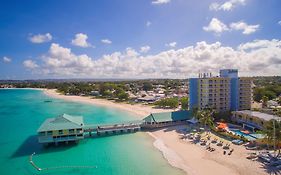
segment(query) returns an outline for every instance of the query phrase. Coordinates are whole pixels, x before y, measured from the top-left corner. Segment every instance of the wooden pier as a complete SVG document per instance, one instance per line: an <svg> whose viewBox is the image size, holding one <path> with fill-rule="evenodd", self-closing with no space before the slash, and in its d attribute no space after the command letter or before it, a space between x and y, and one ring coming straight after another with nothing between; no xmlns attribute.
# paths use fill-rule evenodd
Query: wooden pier
<svg viewBox="0 0 281 175"><path fill-rule="evenodd" d="M134 122L116 124L95 125L85 125L84 128L84 133L89 133L89 136L92 136L92 134L96 133L97 135L106 134L104 135L108 134L123 133L127 133L136 132L141 130L141 121L132 121Z"/></svg>

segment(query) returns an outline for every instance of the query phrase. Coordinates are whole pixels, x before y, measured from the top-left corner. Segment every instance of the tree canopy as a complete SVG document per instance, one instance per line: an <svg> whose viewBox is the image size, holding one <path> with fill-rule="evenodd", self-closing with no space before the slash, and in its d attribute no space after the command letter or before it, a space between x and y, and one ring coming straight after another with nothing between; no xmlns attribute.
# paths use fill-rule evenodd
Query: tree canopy
<svg viewBox="0 0 281 175"><path fill-rule="evenodd" d="M162 99L156 102L155 101L155 105L163 108L177 108L179 106L179 102L177 98L164 98L166 99Z"/></svg>

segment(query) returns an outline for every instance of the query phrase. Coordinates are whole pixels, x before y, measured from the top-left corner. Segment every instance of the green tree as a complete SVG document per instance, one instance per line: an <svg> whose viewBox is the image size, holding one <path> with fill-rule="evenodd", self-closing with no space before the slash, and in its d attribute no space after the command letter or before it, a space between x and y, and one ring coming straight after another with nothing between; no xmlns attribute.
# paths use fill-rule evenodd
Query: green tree
<svg viewBox="0 0 281 175"><path fill-rule="evenodd" d="M267 103L269 99L267 96L263 96L262 99L262 105L263 107L267 107Z"/></svg>
<svg viewBox="0 0 281 175"><path fill-rule="evenodd" d="M179 104L179 102L177 98L165 98L167 99L162 99L154 103L155 105L163 108L169 107L170 108L177 108Z"/></svg>
<svg viewBox="0 0 281 175"><path fill-rule="evenodd" d="M185 97L181 98L180 102L181 100L181 107L183 110L187 110L188 108L188 97Z"/></svg>
<svg viewBox="0 0 281 175"><path fill-rule="evenodd" d="M214 110L210 109L204 109L202 110L197 110L195 114L195 116L201 124L203 124L205 128L205 130L207 126L212 127L214 126Z"/></svg>
<svg viewBox="0 0 281 175"><path fill-rule="evenodd" d="M128 92L127 94L124 90L123 92L120 92L117 96L119 100L128 100L129 97Z"/></svg>
<svg viewBox="0 0 281 175"><path fill-rule="evenodd" d="M143 90L145 91L149 91L153 89L153 87L151 83L149 82L144 82L143 85Z"/></svg>
<svg viewBox="0 0 281 175"><path fill-rule="evenodd" d="M279 121L273 120L271 120L267 122L266 125L265 129L263 131L266 135L267 140L269 144L273 144L275 148L279 149L278 150L278 153L277 158L280 154L280 149L279 144L281 140L281 122Z"/></svg>

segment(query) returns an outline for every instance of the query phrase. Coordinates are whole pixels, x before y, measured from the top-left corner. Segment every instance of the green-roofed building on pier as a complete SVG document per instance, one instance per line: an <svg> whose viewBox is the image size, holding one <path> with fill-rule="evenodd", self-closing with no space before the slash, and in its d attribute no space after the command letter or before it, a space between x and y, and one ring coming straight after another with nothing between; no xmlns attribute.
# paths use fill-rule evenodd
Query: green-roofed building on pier
<svg viewBox="0 0 281 175"><path fill-rule="evenodd" d="M64 142L67 143L70 141L78 142L79 140L84 139L84 132L83 128L84 126L83 117L81 116L72 116L65 114L63 114L55 118L49 118L44 121L37 131L38 135L38 139L39 143L47 144L51 143L55 143L56 144L60 142Z"/></svg>
<svg viewBox="0 0 281 175"><path fill-rule="evenodd" d="M183 110L181 111L168 112L156 113L151 113L150 115L143 119L143 122L141 127L144 129L150 129L164 127L182 124L184 124L193 117L191 111Z"/></svg>

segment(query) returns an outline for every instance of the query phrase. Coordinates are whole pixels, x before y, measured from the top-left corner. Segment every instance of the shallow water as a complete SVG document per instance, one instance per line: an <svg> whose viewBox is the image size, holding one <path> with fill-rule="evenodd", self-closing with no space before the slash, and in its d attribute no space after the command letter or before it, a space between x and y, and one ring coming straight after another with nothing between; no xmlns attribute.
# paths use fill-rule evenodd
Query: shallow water
<svg viewBox="0 0 281 175"><path fill-rule="evenodd" d="M85 139L78 144L61 145L57 147L52 147L44 148L37 142L36 131L43 121L49 117L54 117L60 114L65 113L72 115L80 115L84 116L84 122L93 124L102 123L111 123L124 121L135 120L131 115L120 110L103 107L63 101L59 99L53 99L49 104L43 101L51 98L37 90L0 90L0 121L1 125L0 130L0 175L31 174L62 175L85 175L89 174L106 175L114 174L115 175L148 175L165 174L172 175L184 174L183 172L169 165L158 150L153 147L153 139L145 133L126 134L115 136L111 136ZM37 152L33 159L38 166L44 168L62 166L97 166L97 168L91 169L68 168L49 170L39 172L32 167L29 162L29 157L33 152Z"/></svg>

